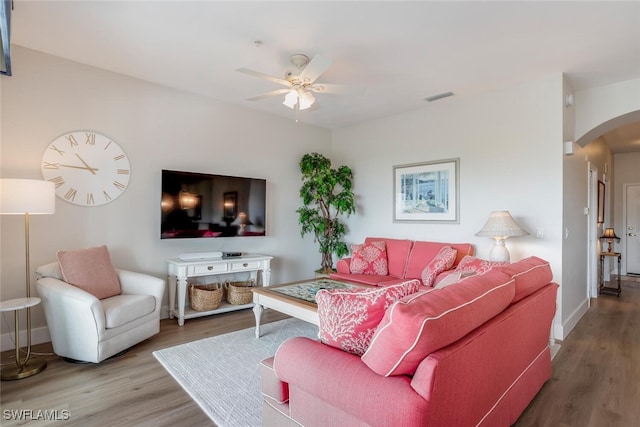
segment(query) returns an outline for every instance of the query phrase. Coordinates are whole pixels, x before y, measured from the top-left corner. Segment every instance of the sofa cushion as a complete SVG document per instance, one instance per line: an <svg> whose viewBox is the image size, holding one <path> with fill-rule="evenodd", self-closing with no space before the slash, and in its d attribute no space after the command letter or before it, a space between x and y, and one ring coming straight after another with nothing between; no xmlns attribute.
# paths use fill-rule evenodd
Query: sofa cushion
<svg viewBox="0 0 640 427"><path fill-rule="evenodd" d="M78 250L67 251L61 250L56 253L64 281L84 290L90 293L99 299L102 299L121 294L121 287L117 273L112 265L107 247L103 245L99 247L95 247Z"/></svg>
<svg viewBox="0 0 640 427"><path fill-rule="evenodd" d="M352 258L350 264L350 272L353 274L361 274L384 275L388 275L388 266L386 246L385 241L372 241L361 244L356 244L352 245Z"/></svg>
<svg viewBox="0 0 640 427"><path fill-rule="evenodd" d="M458 283L462 280L468 277L475 275L476 273L473 272L453 271L443 276L438 276L438 280L434 284L434 288L438 289L446 287Z"/></svg>
<svg viewBox="0 0 640 427"><path fill-rule="evenodd" d="M471 256L465 256L458 264L455 269L457 271L470 271L479 274L485 273L495 267L500 266L508 265L509 264L508 260L507 262L490 261Z"/></svg>
<svg viewBox="0 0 640 427"><path fill-rule="evenodd" d="M364 242L367 243L373 241L385 241L388 261L388 274L400 278L404 278L407 264L407 261L413 245L413 241L406 239L378 238L380 237L367 237ZM419 278L419 275L411 278Z"/></svg>
<svg viewBox="0 0 640 427"><path fill-rule="evenodd" d="M107 329L119 327L151 313L155 310L156 302L154 297L150 295L126 295L122 294L108 298L102 299L101 302L105 316L105 326Z"/></svg>
<svg viewBox="0 0 640 427"><path fill-rule="evenodd" d="M436 256L425 266L421 275L421 279L424 286L433 286L436 277L442 272L451 268L456 257L457 251L449 246L443 246Z"/></svg>
<svg viewBox="0 0 640 427"><path fill-rule="evenodd" d="M554 278L548 261L532 256L506 266L498 267L498 269L511 276L515 281L515 293L512 304L521 300L548 284Z"/></svg>
<svg viewBox="0 0 640 427"><path fill-rule="evenodd" d="M367 274L361 274L339 273L340 272L330 274L330 278L340 280L361 284L373 286L387 286L397 284L407 280L404 279L389 275L383 276Z"/></svg>
<svg viewBox="0 0 640 427"><path fill-rule="evenodd" d="M36 270L36 274L41 277L49 277L64 281L64 278L61 271L59 262L55 261L38 267Z"/></svg>
<svg viewBox="0 0 640 427"><path fill-rule="evenodd" d="M465 243L449 243L439 242L415 241L411 250L411 252L406 260L407 265L404 278L411 279L420 279L425 266L434 258L443 247L449 246L457 251L453 266L456 266L463 257L474 253L473 245Z"/></svg>
<svg viewBox="0 0 640 427"><path fill-rule="evenodd" d="M374 335L369 347L362 357L362 361L378 374L386 376L407 374L412 375L421 361L429 354L456 341L505 309L511 302L515 292L513 279L502 271L497 270L470 277L457 285L415 293L396 302L387 310Z"/></svg>
<svg viewBox="0 0 640 427"><path fill-rule="evenodd" d="M319 338L324 343L354 354L362 355L367 348L372 337L386 310L393 302L418 291L421 282L413 280L385 287L367 287L347 289L321 289L316 295L317 309L319 320Z"/></svg>

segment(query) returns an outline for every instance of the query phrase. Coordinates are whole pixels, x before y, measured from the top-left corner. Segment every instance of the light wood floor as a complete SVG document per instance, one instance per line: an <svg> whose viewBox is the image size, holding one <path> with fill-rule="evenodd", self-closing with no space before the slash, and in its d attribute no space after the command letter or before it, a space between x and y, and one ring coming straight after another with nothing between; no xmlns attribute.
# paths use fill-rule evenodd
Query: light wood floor
<svg viewBox="0 0 640 427"><path fill-rule="evenodd" d="M603 295L592 301L592 306L570 333L553 361L553 375L521 416L515 426L558 427L640 427L640 283L632 281L623 281L621 297Z"/></svg>
<svg viewBox="0 0 640 427"><path fill-rule="evenodd" d="M0 384L0 425L23 425L3 418L4 410L69 410L70 419L53 425L77 426L211 426L210 420L154 358L151 351L187 342L253 326L254 318L251 309L238 312L188 320L184 327L178 327L175 320L162 320L160 334L134 347L125 354L97 365L72 365L53 355L45 355L49 365L44 371L32 377L17 381L5 381ZM620 427L640 427L640 283L624 282L621 298L603 296L594 301L593 305L564 342L553 362L553 376L518 420L516 426L591 427L611 426ZM286 317L268 309L263 315L263 321L273 321ZM2 364L12 363L13 351L1 353ZM34 346L35 351L46 353L52 352L49 344Z"/></svg>

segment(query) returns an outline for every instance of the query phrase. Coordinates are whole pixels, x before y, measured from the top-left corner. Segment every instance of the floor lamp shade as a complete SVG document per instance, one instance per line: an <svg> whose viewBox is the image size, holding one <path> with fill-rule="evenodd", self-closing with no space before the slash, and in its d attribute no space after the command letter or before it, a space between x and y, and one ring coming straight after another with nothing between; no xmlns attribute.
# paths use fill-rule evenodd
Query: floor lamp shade
<svg viewBox="0 0 640 427"><path fill-rule="evenodd" d="M40 298L31 298L30 289L30 282L29 223L29 215L46 214L53 214L55 210L55 186L53 182L41 180L19 179L0 179L0 214L7 215L24 215L26 290L26 298L20 298L2 302L2 311L9 310L14 311L15 327L15 366L8 365L1 367L1 380L13 380L25 378L36 374L46 368L46 361L42 359L31 357L31 315L30 308L40 302ZM26 354L23 359L20 355L19 328L19 320L18 311L26 307L27 326L26 324L27 341Z"/></svg>
<svg viewBox="0 0 640 427"><path fill-rule="evenodd" d="M32 214L53 214L55 211L55 186L53 182L41 180L21 179L0 179L0 214L15 214L24 215L25 213Z"/></svg>

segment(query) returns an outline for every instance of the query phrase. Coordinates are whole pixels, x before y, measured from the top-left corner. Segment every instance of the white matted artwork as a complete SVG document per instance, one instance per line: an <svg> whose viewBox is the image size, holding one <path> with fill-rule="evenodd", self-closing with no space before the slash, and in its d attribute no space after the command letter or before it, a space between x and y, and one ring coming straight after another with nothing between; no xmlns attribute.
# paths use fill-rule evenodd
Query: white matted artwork
<svg viewBox="0 0 640 427"><path fill-rule="evenodd" d="M459 223L459 158L436 161L394 166L393 170L394 176L394 222L424 222Z"/></svg>

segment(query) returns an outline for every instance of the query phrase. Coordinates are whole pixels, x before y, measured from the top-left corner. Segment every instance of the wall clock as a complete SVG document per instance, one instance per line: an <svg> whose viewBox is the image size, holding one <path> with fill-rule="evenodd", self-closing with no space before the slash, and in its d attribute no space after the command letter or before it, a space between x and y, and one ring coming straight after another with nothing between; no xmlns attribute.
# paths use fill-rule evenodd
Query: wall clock
<svg viewBox="0 0 640 427"><path fill-rule="evenodd" d="M48 145L43 154L41 168L42 174L45 180L52 181L55 185L57 196L73 204L81 206L99 206L110 202L121 196L128 186L131 172L130 162L123 150L116 142L104 135L90 131L72 131L55 139Z"/></svg>

